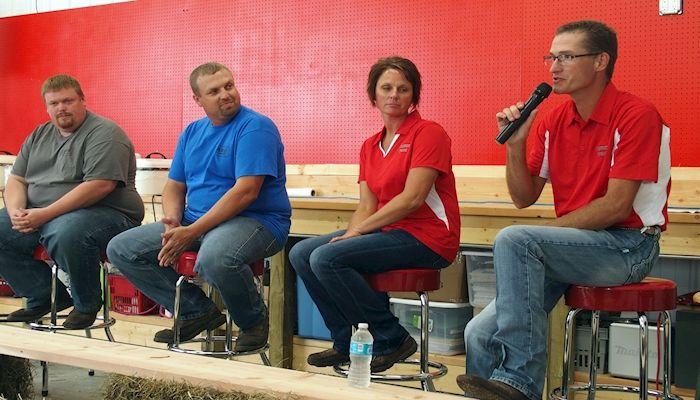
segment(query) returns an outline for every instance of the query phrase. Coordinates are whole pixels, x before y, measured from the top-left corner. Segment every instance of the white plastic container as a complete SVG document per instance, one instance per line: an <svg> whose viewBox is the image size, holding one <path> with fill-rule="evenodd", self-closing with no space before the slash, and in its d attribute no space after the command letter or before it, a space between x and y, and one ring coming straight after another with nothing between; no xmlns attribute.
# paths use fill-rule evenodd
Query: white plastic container
<svg viewBox="0 0 700 400"><path fill-rule="evenodd" d="M429 352L434 354L449 355L463 354L465 350L463 332L466 325L473 315L473 308L468 303L451 303L430 301L428 328L429 342ZM416 341L420 342L421 311L420 302L416 300L396 298L390 298L391 310L399 319L400 324L406 329Z"/></svg>
<svg viewBox="0 0 700 400"><path fill-rule="evenodd" d="M138 192L141 196L161 195L166 182L172 160L170 159L140 158L136 160L137 169L135 179L135 185Z"/></svg>
<svg viewBox="0 0 700 400"><path fill-rule="evenodd" d="M635 379L639 379L640 348L639 341L639 326L636 324L612 323L609 330L608 366L608 370L611 375L616 376ZM657 326L649 326L648 331L648 353L647 376L650 381L656 381L658 358L659 357L657 345ZM663 379L663 352L660 366L659 379ZM663 342L663 336L659 339Z"/></svg>
<svg viewBox="0 0 700 400"><path fill-rule="evenodd" d="M0 155L0 188L4 188L11 172L12 168L16 158L16 156L12 155Z"/></svg>
<svg viewBox="0 0 700 400"><path fill-rule="evenodd" d="M465 258L467 271L467 279L469 299L471 306L479 308L483 308L496 297L496 277L493 260L493 253L489 251L466 251L462 253Z"/></svg>

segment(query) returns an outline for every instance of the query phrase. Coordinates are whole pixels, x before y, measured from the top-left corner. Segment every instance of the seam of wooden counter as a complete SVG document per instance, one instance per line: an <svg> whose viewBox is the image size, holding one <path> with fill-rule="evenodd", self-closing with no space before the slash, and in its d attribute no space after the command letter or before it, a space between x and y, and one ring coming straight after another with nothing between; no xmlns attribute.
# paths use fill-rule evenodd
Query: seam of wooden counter
<svg viewBox="0 0 700 400"><path fill-rule="evenodd" d="M524 209L518 209L510 203L492 202L481 202L461 201L459 204L460 215L496 216L511 217L528 217L551 218L555 216L554 210L552 205L544 204L536 204ZM342 211L354 211L358 203L358 199L347 197L290 197L292 208L303 209L335 210ZM700 212L691 212L695 209L689 209L688 212L669 212L669 221L679 223L700 223Z"/></svg>
<svg viewBox="0 0 700 400"><path fill-rule="evenodd" d="M264 392L286 398L290 393L300 399L365 399L369 396L374 399L454 399L453 395L426 392L397 386L374 383L367 389L351 388L342 378L226 360L175 353L170 351L54 333L34 331L0 324L0 353L12 356L58 363L83 368L91 368L107 372L160 379L173 379L210 387L220 390L233 390L249 393Z"/></svg>

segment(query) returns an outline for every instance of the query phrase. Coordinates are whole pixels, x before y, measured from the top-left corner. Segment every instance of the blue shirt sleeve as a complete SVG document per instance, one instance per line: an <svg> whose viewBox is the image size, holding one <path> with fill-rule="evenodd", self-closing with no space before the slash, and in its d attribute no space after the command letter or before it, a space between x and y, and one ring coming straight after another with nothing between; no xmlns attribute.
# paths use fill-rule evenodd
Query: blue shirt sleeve
<svg viewBox="0 0 700 400"><path fill-rule="evenodd" d="M268 119L262 119L254 124L255 126L250 127L239 137L239 141L236 147L235 164L235 177L238 179L243 176L258 176L265 175L277 178L280 170L278 163L280 159L279 154L281 150L281 142L278 130L272 122Z"/></svg>
<svg viewBox="0 0 700 400"><path fill-rule="evenodd" d="M184 183L186 182L185 168L184 167L185 162L184 158L185 151L186 137L190 127L188 126L182 133L179 138L170 168L169 172L168 177L173 180Z"/></svg>

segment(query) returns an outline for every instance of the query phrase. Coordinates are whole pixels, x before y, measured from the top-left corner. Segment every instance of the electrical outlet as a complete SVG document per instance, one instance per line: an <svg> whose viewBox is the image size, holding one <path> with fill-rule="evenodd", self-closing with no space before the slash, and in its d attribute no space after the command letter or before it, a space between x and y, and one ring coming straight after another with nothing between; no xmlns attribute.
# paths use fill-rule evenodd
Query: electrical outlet
<svg viewBox="0 0 700 400"><path fill-rule="evenodd" d="M682 14L683 10L682 4L682 0L659 0L659 15L677 15Z"/></svg>

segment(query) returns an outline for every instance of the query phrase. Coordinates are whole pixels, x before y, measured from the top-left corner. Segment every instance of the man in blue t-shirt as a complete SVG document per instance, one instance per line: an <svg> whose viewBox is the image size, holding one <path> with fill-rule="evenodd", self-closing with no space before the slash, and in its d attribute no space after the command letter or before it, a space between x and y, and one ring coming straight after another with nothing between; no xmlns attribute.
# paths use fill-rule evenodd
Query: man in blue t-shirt
<svg viewBox="0 0 700 400"><path fill-rule="evenodd" d="M163 217L161 221L130 230L114 238L109 244L107 252L109 259L140 290L170 311L174 308L175 284L179 276L171 267L185 250L198 250L195 272L219 291L233 320L241 330L234 350L239 352L255 350L266 345L268 336L268 320L265 306L255 287L249 263L276 253L284 246L289 231L291 210L285 187L286 177L283 147L278 130L269 118L241 105L231 71L219 63L206 63L196 68L189 76L194 100L206 112L206 117L191 123L180 136L163 194ZM182 287L180 306L180 341L192 339L205 329L213 329L225 323L225 317L212 301L195 285L187 284ZM156 332L155 342L172 343L174 334L170 328Z"/></svg>

